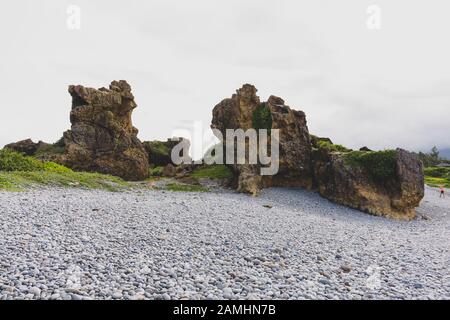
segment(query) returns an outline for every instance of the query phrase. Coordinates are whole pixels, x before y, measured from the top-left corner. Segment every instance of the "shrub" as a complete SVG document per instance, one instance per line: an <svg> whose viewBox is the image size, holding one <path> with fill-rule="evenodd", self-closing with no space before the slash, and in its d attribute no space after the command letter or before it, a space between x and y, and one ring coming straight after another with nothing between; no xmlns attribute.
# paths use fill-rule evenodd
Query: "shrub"
<svg viewBox="0 0 450 320"><path fill-rule="evenodd" d="M440 167L429 167L424 169L424 174L427 176L441 178L450 178L450 168Z"/></svg>
<svg viewBox="0 0 450 320"><path fill-rule="evenodd" d="M190 175L191 177L198 178L219 179L230 179L234 176L231 170L228 166L224 165L209 165L211 166L206 166L199 168L195 170Z"/></svg>
<svg viewBox="0 0 450 320"><path fill-rule="evenodd" d="M265 129L269 131L269 133L272 126L272 118L270 110L267 106L263 105L261 105L256 108L253 113L252 118L252 122L253 128L258 130L261 129Z"/></svg>
<svg viewBox="0 0 450 320"><path fill-rule="evenodd" d="M323 140L318 140L317 143L319 149L324 149L328 150L332 152L344 152L342 153L353 151L341 145L337 144L333 144L327 141Z"/></svg>
<svg viewBox="0 0 450 320"><path fill-rule="evenodd" d="M347 164L353 166L358 166L364 169L374 180L379 181L385 181L391 179L395 176L396 164L396 154L395 150L386 150L382 151L370 151L372 152L353 151L345 154L344 159Z"/></svg>
<svg viewBox="0 0 450 320"><path fill-rule="evenodd" d="M28 156L25 156L21 154L7 149L2 149L4 150L0 150L0 171L38 171L44 169L44 164L40 161Z"/></svg>
<svg viewBox="0 0 450 320"><path fill-rule="evenodd" d="M152 177L157 177L162 176L164 168L165 167L159 166L155 166L157 167L151 168L149 170L149 175Z"/></svg>

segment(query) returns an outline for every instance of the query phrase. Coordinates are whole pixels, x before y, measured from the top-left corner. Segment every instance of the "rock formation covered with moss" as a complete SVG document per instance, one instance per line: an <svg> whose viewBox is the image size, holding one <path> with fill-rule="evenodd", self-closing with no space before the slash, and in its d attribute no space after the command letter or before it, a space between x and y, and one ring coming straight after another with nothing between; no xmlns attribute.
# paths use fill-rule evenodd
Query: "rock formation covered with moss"
<svg viewBox="0 0 450 320"><path fill-rule="evenodd" d="M265 102L260 102L255 86L246 84L229 99L225 99L213 109L212 128L219 129L224 137L227 129L280 129L280 141L279 173L272 176L260 176L259 165L232 165L235 176L235 185L238 191L258 194L263 187L293 187L314 188L324 197L334 202L376 215L405 220L412 219L415 215L415 210L424 196L424 178L421 162L414 154L401 149L380 151L372 151L366 147L357 152L343 146L335 144L328 138L321 138L309 134L305 113L294 110L285 105L284 99L272 96Z"/></svg>
<svg viewBox="0 0 450 320"><path fill-rule="evenodd" d="M314 175L318 192L324 197L334 202L372 214L402 220L409 220L415 217L415 210L424 196L424 178L422 168L422 164L415 155L402 149L378 151L352 151L347 153L332 151L325 149L320 149L313 152L313 159Z"/></svg>
<svg viewBox="0 0 450 320"><path fill-rule="evenodd" d="M211 128L219 130L224 138L228 129L241 129L245 131L249 129L265 129L269 130L280 129L280 157L278 174L273 176L260 176L260 164L237 164L231 165L236 177L235 185L237 190L257 195L263 187L301 187L308 188L312 187L311 154L310 138L306 122L305 114L301 111L296 111L285 105L284 100L278 97L272 96L266 102L262 102L256 94L257 90L253 85L245 84L242 88L238 89L232 97L224 100L214 107Z"/></svg>

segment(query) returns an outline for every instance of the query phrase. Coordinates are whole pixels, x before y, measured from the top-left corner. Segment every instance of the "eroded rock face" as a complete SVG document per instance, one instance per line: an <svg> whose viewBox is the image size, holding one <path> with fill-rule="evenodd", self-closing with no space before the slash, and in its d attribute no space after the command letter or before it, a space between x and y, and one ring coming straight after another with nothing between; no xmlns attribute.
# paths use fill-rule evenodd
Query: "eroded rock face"
<svg viewBox="0 0 450 320"><path fill-rule="evenodd" d="M27 140L23 140L5 145L5 149L6 148L13 151L24 154L28 156L34 156L37 151L41 142L37 143L34 142L30 139L25 139Z"/></svg>
<svg viewBox="0 0 450 320"><path fill-rule="evenodd" d="M311 188L312 184L311 155L311 146L310 137L307 125L306 116L304 112L295 110L285 105L284 100L278 97L271 96L265 105L269 108L272 120L272 129L280 129L279 146L280 157L279 164L279 171L277 175L271 176L264 176L264 187L270 187L274 186Z"/></svg>
<svg viewBox="0 0 450 320"><path fill-rule="evenodd" d="M58 161L65 148L63 140L61 139L55 143L52 144L41 141L36 143L29 139L24 140L9 144L4 147L16 152L21 153L28 156L32 156L40 160L45 161Z"/></svg>
<svg viewBox="0 0 450 320"><path fill-rule="evenodd" d="M338 152L329 152L323 149L314 151L313 158L316 185L320 194L324 197L334 202L372 214L402 220L409 220L415 217L415 210L424 196L424 179L421 161L413 154L402 149L392 150L392 160L385 165L392 165L392 174L385 178L374 178L374 172L366 167L350 163L346 159L346 155Z"/></svg>
<svg viewBox="0 0 450 320"><path fill-rule="evenodd" d="M213 110L212 128L220 131L225 138L227 129L241 129L245 131L251 128L260 129L280 129L280 148L279 173L273 176L260 176L260 165L248 164L248 153L247 155L246 164L237 164L231 165L236 175L236 187L238 191L250 193L255 195L259 193L262 188L274 186L287 187L295 186L308 188L312 187L311 154L311 144L304 112L293 110L285 104L282 98L271 96L267 102L261 102L260 98L256 95L257 89L248 83L241 88L231 98L223 100Z"/></svg>
<svg viewBox="0 0 450 320"><path fill-rule="evenodd" d="M148 156L142 144L137 137L138 130L133 127L131 119L132 112L137 106L132 95L130 85L124 80L112 82L108 89L104 88L98 89L89 88L82 86L69 86L69 92L72 97L72 110L70 115L71 129L64 133L65 153L60 159L63 164L76 170L99 172L118 176L127 180L142 180L148 177Z"/></svg>

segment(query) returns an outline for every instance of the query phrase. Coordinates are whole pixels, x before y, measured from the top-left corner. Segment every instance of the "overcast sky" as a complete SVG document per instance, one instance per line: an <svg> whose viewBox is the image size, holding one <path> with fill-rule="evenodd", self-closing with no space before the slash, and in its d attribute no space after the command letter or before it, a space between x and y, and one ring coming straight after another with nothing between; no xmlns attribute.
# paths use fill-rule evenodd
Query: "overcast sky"
<svg viewBox="0 0 450 320"><path fill-rule="evenodd" d="M0 145L26 138L55 142L69 126L70 98L67 85L78 84L93 87L107 86L112 80L126 79L132 86L138 107L133 114L134 125L139 129L141 140L166 139L179 127L185 127L194 121L202 121L206 129L210 125L212 108L224 98L230 97L243 83L255 84L263 101L272 94L283 97L289 106L306 112L310 133L331 137L333 141L354 148L364 146L380 149L400 146L411 150L428 149L432 146L450 147L450 43L448 39L450 28L450 2L446 0L372 0L313 1L283 0L270 1L254 0L180 0L176 1L108 0L16 0L3 3L0 12L1 49L0 54ZM81 27L78 31L67 28L67 7L73 4L81 8ZM376 4L381 10L381 30L367 28L367 7Z"/></svg>

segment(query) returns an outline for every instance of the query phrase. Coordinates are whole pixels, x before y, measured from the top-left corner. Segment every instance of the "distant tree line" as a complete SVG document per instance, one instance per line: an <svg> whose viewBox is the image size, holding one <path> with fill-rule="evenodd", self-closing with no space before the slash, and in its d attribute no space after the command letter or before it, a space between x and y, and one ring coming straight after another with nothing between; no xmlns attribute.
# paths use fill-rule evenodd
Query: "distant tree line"
<svg viewBox="0 0 450 320"><path fill-rule="evenodd" d="M419 152L418 155L420 159L423 163L425 168L426 167L432 167L437 165L441 163L449 163L450 165L450 160L447 160L440 157L440 153L437 147L435 146L434 146L429 153L427 153Z"/></svg>

